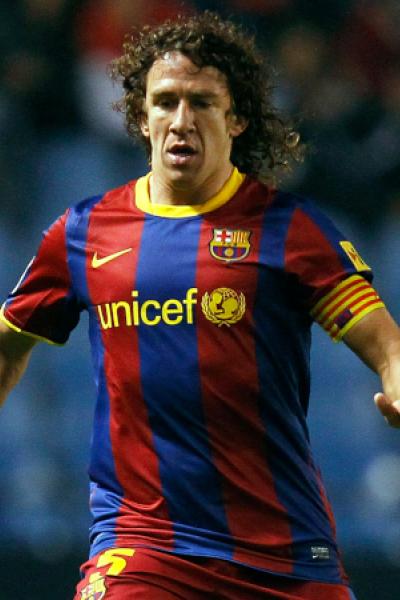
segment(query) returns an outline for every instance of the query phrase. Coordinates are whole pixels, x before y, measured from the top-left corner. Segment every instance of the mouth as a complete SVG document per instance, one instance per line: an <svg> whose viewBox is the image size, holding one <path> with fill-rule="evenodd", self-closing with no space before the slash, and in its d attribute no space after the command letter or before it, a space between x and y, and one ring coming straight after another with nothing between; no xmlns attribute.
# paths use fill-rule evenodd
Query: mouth
<svg viewBox="0 0 400 600"><path fill-rule="evenodd" d="M172 160L173 164L178 165L184 165L190 163L193 159L198 153L191 145L187 144L174 144L166 151Z"/></svg>

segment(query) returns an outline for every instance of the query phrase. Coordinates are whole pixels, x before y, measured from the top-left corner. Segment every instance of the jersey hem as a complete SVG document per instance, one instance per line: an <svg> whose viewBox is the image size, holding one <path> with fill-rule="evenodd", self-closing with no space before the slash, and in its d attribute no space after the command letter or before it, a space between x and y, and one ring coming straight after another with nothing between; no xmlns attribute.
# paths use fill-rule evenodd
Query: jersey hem
<svg viewBox="0 0 400 600"><path fill-rule="evenodd" d="M158 547L148 544L133 544L130 546L123 546L135 549L142 548L177 556L199 558L208 558L228 562L258 571L270 574L277 577L288 578L292 580L305 581L312 581L320 583L336 585L342 585L350 588L350 582L344 578L327 578L302 576L296 573L278 571L268 568L257 566L228 557L223 557L215 553L192 551L170 550ZM99 548L90 553L90 559L100 554L108 549L117 549L121 546L115 543L99 544Z"/></svg>

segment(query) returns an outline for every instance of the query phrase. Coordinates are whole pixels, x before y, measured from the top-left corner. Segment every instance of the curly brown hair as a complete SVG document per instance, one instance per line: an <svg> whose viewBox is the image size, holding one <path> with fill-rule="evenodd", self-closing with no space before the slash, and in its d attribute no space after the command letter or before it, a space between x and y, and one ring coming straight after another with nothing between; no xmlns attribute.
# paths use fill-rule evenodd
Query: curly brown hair
<svg viewBox="0 0 400 600"><path fill-rule="evenodd" d="M207 11L191 17L178 16L174 21L169 20L156 27L145 26L138 34L135 30L125 38L122 55L110 64L110 74L113 79L122 82L125 93L123 98L114 104L115 109L125 114L128 133L134 138L145 142L150 154L149 142L143 137L140 127L146 90L147 75L153 63L168 52L177 51L185 55L198 67L213 66L225 75L232 98L233 110L237 116L246 120L248 125L244 132L233 140L231 159L241 172L265 180L275 180L277 173L289 167L293 160L298 161L302 158L303 148L299 141L300 137L289 121L282 117L271 101L272 84L272 69L256 47L254 37L248 36L241 27L230 21L223 20L215 13Z"/></svg>

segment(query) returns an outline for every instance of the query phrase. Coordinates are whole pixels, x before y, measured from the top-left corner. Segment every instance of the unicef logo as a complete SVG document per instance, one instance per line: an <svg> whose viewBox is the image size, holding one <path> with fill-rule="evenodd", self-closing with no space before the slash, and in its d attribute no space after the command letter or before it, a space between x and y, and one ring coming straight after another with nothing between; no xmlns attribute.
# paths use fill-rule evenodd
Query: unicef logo
<svg viewBox="0 0 400 600"><path fill-rule="evenodd" d="M229 326L238 322L243 316L245 312L246 306L245 298L243 293L239 294L230 288L223 287L213 290L210 294L207 292L203 295L201 303L202 311L208 320L220 327L223 325Z"/></svg>
<svg viewBox="0 0 400 600"><path fill-rule="evenodd" d="M198 288L193 287L186 290L183 297L159 300L155 298L141 298L138 290L132 290L130 296L123 299L101 303L96 306L99 324L102 330L111 332L115 329L121 327L136 327L165 325L175 327L181 324L195 325L198 312L197 308L200 303L198 296ZM246 302L244 294L227 287L219 287L210 292L205 292L201 299L202 312L208 320L220 327L223 325L230 326L242 319L246 309Z"/></svg>

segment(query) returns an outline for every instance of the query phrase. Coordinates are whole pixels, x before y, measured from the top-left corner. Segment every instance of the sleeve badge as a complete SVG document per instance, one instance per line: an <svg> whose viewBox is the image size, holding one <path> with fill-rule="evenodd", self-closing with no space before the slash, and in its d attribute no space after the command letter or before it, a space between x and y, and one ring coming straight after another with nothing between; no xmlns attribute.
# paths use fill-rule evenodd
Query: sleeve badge
<svg viewBox="0 0 400 600"><path fill-rule="evenodd" d="M358 272L361 271L367 271L371 270L371 269L362 258L350 241L340 241L340 245Z"/></svg>

